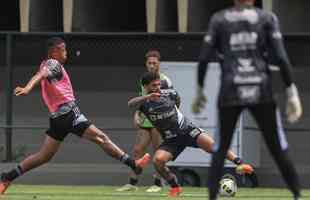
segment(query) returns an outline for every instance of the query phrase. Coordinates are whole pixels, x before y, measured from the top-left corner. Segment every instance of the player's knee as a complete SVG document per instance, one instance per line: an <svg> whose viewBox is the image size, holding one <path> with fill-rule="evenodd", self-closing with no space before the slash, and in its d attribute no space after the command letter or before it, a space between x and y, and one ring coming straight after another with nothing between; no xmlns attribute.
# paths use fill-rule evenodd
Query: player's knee
<svg viewBox="0 0 310 200"><path fill-rule="evenodd" d="M89 137L88 136L88 140L89 140L97 144L103 144L110 143L111 140L110 140L108 136L103 133L96 133L98 134L94 134Z"/></svg>
<svg viewBox="0 0 310 200"><path fill-rule="evenodd" d="M206 135L201 134L197 139L198 146L208 152L211 153L213 152L213 147L215 142L214 141L212 138Z"/></svg>
<svg viewBox="0 0 310 200"><path fill-rule="evenodd" d="M109 137L105 134L104 133L100 133L100 135L99 133L97 137L101 139L103 142L104 143L110 143L111 141Z"/></svg>
<svg viewBox="0 0 310 200"><path fill-rule="evenodd" d="M155 165L165 165L165 164L167 161L166 157L162 155L156 155L153 157L153 161Z"/></svg>
<svg viewBox="0 0 310 200"><path fill-rule="evenodd" d="M211 141L207 144L207 152L212 153L213 151L213 147L214 143L215 142Z"/></svg>
<svg viewBox="0 0 310 200"><path fill-rule="evenodd" d="M87 137L88 140L97 144L100 144L101 142L100 136L99 138L98 135L93 135L89 137Z"/></svg>

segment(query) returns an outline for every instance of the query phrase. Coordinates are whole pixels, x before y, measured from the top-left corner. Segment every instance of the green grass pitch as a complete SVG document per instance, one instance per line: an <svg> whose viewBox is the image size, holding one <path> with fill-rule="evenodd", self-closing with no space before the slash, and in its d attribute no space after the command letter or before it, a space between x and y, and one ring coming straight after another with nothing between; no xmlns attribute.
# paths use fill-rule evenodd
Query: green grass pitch
<svg viewBox="0 0 310 200"><path fill-rule="evenodd" d="M166 199L203 200L207 200L207 189L202 187L200 188L195 188L185 187L181 196L177 198L168 198L166 195L168 190L168 186L160 193L145 193L145 187L140 187L138 191L134 192L124 192L120 193L115 191L116 187L106 186L74 186L30 185L12 185L7 191L5 195L0 196L0 200L157 200ZM236 196L231 198L227 198L221 197L220 200L293 200L291 195L286 189L275 189L257 188L253 189L249 188L238 188ZM303 196L302 200L310 200L310 190L303 190Z"/></svg>

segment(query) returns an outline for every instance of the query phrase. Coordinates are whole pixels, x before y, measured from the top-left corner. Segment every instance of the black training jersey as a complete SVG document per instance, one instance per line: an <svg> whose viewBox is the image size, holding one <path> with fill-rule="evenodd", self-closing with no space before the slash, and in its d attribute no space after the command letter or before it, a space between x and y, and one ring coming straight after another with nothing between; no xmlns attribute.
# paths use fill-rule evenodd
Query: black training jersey
<svg viewBox="0 0 310 200"><path fill-rule="evenodd" d="M189 129L192 130L189 126L191 125L185 117L181 113L178 109L176 105L178 97L178 95L176 91L172 89L168 89L164 90L161 90L161 95L159 101L154 101L148 100L143 103L139 108L139 109L151 122L159 131L164 139L170 139L175 137L180 134L187 134Z"/></svg>
<svg viewBox="0 0 310 200"><path fill-rule="evenodd" d="M270 12L253 7L233 7L214 14L210 22L208 31L204 39L199 61L198 83L202 87L204 79L208 61L215 50L222 70L221 79L221 84L219 96L219 105L248 105L273 101L271 82L271 73L269 69L269 61L271 57L275 58L275 62L279 65L286 84L290 85L292 81L290 70L290 64L283 46L282 35L279 29L278 21L275 15Z"/></svg>

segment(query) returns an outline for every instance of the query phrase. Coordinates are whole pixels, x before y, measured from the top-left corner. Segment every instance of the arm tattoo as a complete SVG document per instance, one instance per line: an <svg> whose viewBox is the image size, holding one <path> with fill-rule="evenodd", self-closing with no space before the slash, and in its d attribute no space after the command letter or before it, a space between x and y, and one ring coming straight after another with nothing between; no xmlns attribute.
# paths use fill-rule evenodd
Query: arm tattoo
<svg viewBox="0 0 310 200"><path fill-rule="evenodd" d="M144 96L138 96L140 97L131 98L133 99L129 100L128 105L130 108L138 109L146 100L146 97Z"/></svg>

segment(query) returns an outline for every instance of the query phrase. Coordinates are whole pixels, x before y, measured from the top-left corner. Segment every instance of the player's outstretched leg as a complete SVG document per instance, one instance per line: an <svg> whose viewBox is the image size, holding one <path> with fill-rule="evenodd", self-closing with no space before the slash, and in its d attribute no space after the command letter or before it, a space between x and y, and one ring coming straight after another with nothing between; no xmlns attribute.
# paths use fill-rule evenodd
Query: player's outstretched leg
<svg viewBox="0 0 310 200"><path fill-rule="evenodd" d="M172 159L172 154L167 151L160 149L158 150L157 150L153 158L156 171L164 178L171 187L169 193L167 194L171 197L175 197L179 196L182 192L182 189L179 183L178 182L176 175L172 173L166 165L166 163Z"/></svg>
<svg viewBox="0 0 310 200"><path fill-rule="evenodd" d="M7 177L7 173L2 173L0 176L1 176L0 179L0 193L1 195L4 194L8 187L9 187L11 183L12 182L8 180Z"/></svg>
<svg viewBox="0 0 310 200"><path fill-rule="evenodd" d="M254 170L252 166L248 164L244 163L244 161L233 152L234 151L228 150L226 158L230 161L237 165L236 170L237 173L241 175L254 173ZM205 151L209 153L212 153L212 149L214 144L214 139L208 134L204 132L198 136L196 141L198 146Z"/></svg>
<svg viewBox="0 0 310 200"><path fill-rule="evenodd" d="M148 129L139 128L137 131L136 141L133 148L133 157L136 161L136 159L140 159L145 154L146 150L146 149L150 143L151 139L150 132ZM139 178L137 174L132 171L130 171L129 176L129 183L126 184L115 190L119 192L130 191L134 191L138 190L138 187L136 185L138 184Z"/></svg>
<svg viewBox="0 0 310 200"><path fill-rule="evenodd" d="M48 162L49 162L59 149L61 142L54 139L49 136L46 136L45 140L40 150L36 153L29 156L22 161L16 168L11 170L12 171L6 172L1 174L0 187L0 194L4 194L8 187L10 186L11 182L23 174Z"/></svg>
<svg viewBox="0 0 310 200"><path fill-rule="evenodd" d="M150 130L151 134L151 142L153 154L155 154L156 151L162 142L161 136L157 129L155 128L153 128ZM153 176L154 180L153 185L146 189L146 192L153 193L154 193L162 191L163 185L160 175L159 175L157 171Z"/></svg>
<svg viewBox="0 0 310 200"><path fill-rule="evenodd" d="M128 166L137 174L141 174L143 169L150 161L150 156L149 154L145 154L142 158L135 160L134 160L126 153L122 150L115 144L113 143L107 135L93 125L91 125L85 131L83 135L84 138L97 144L109 155L114 158L119 160L123 163Z"/></svg>

